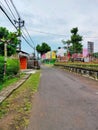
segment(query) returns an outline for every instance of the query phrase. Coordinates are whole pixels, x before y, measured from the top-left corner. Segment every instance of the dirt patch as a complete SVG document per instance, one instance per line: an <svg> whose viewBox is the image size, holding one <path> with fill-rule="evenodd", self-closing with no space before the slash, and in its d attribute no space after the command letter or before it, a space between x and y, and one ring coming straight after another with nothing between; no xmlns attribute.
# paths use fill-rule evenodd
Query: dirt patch
<svg viewBox="0 0 98 130"><path fill-rule="evenodd" d="M23 130L24 126L28 125L29 113L31 111L29 111L31 107L31 98L32 100L31 92L28 90L24 91L26 92L21 93L14 98L13 96L10 96L9 99L6 100L6 102L10 102L9 105L8 109L7 107L7 111L6 115L2 116L4 117L0 119L0 130Z"/></svg>

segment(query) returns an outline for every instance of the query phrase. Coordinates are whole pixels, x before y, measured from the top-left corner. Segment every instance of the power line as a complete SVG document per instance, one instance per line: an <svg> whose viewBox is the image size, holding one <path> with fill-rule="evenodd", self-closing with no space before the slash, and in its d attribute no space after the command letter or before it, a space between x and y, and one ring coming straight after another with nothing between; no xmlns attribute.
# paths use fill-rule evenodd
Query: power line
<svg viewBox="0 0 98 130"><path fill-rule="evenodd" d="M92 38L93 40L93 38L98 39L98 37L89 37L83 36L84 39L88 38Z"/></svg>
<svg viewBox="0 0 98 130"><path fill-rule="evenodd" d="M5 9L3 10L7 10L6 11L10 16L13 20L13 16L12 15L2 3L0 0L0 2L1 6Z"/></svg>
<svg viewBox="0 0 98 130"><path fill-rule="evenodd" d="M24 35L27 40L28 42L29 40L27 36L23 30L22 31L23 36Z"/></svg>
<svg viewBox="0 0 98 130"><path fill-rule="evenodd" d="M19 12L18 14L18 10L17 10L15 5L14 4L12 0L10 0L10 1L14 8L19 18L21 18Z"/></svg>
<svg viewBox="0 0 98 130"><path fill-rule="evenodd" d="M11 13L15 20L16 20L16 18L9 5L8 1L4 0Z"/></svg>
<svg viewBox="0 0 98 130"><path fill-rule="evenodd" d="M35 52L36 48L35 44L30 35L26 27L24 25L24 28L30 39L34 46L33 48L34 50L34 55L35 57ZM24 33L24 32L23 31L23 33ZM25 36L26 38L26 35Z"/></svg>
<svg viewBox="0 0 98 130"><path fill-rule="evenodd" d="M16 7L13 2L12 0L9 1L12 3L12 4L19 18L17 19L19 20L14 22L17 23L18 23L19 27L18 25L19 29L19 35L21 35L21 32L20 34L21 31L20 32L22 25L23 27L24 25L24 21L22 21L19 13L17 9L16 8ZM26 31L33 44L34 44L33 40L31 38L26 28L25 29ZM19 46L19 50L21 50L21 43ZM26 38L25 41L27 41ZM30 45L30 44L29 43L29 45Z"/></svg>
<svg viewBox="0 0 98 130"><path fill-rule="evenodd" d="M22 36L23 38L31 48L35 49L26 39L22 34Z"/></svg>
<svg viewBox="0 0 98 130"><path fill-rule="evenodd" d="M41 33L49 35L54 35L59 36L70 37L68 36L63 34L59 34L48 32L41 31L33 30L35 32ZM91 37L83 36L83 38L94 38L98 39L98 37Z"/></svg>
<svg viewBox="0 0 98 130"><path fill-rule="evenodd" d="M24 25L25 30L27 33L34 46L35 48L35 44L30 35L26 27Z"/></svg>
<svg viewBox="0 0 98 130"><path fill-rule="evenodd" d="M12 24L16 29L17 31L17 28L11 19L2 7L0 4L0 8L7 17Z"/></svg>
<svg viewBox="0 0 98 130"><path fill-rule="evenodd" d="M21 18L19 13L17 9L16 8L16 7L13 2L12 0L9 1L12 3L12 4L19 18ZM24 27L28 35L34 46L35 49L35 45L28 32L25 26ZM22 21L18 22L21 23L22 23ZM21 26L18 27L21 29ZM20 25L20 24L19 23L19 25Z"/></svg>
<svg viewBox="0 0 98 130"><path fill-rule="evenodd" d="M32 31L45 34L49 35L47 34L51 35L62 36L66 37L65 36L64 34L59 34L48 32L40 31L34 30Z"/></svg>
<svg viewBox="0 0 98 130"><path fill-rule="evenodd" d="M11 19L2 7L0 4L0 8L9 20L15 28L17 31L18 29L17 28ZM26 39L22 34L22 36L23 38L30 47L34 49L34 48Z"/></svg>

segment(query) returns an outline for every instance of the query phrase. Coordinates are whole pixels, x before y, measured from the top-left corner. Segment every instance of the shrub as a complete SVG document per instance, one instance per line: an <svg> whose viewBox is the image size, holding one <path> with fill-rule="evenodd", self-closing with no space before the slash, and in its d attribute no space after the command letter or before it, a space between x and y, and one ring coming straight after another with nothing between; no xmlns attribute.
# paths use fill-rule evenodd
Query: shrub
<svg viewBox="0 0 98 130"><path fill-rule="evenodd" d="M3 82L4 72L4 57L1 57L0 55L0 83Z"/></svg>
<svg viewBox="0 0 98 130"><path fill-rule="evenodd" d="M6 74L7 76L11 76L16 75L19 71L19 60L15 59L8 58L7 63L7 67Z"/></svg>

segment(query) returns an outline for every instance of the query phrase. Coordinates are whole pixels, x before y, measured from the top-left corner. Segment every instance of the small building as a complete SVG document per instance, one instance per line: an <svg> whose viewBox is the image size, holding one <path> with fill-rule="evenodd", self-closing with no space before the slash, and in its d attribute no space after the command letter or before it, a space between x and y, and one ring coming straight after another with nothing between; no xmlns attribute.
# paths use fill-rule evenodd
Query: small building
<svg viewBox="0 0 98 130"><path fill-rule="evenodd" d="M18 51L19 58L20 62L20 69L22 70L27 69L27 66L29 54L23 51Z"/></svg>

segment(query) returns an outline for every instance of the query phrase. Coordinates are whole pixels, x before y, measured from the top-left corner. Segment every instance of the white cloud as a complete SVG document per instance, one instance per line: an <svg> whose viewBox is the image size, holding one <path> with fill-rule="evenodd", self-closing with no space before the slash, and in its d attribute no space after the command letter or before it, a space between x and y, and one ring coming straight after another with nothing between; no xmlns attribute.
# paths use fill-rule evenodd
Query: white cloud
<svg viewBox="0 0 98 130"><path fill-rule="evenodd" d="M17 0L13 0L14 3L19 13L25 22L26 28L27 26L28 31L35 42L38 44L44 41L49 42L50 45L51 43L52 48L56 48L56 47L61 45L62 47L62 42L61 44L60 40L65 39L65 40L69 39L71 34L70 31L73 27L78 27L79 31L79 34L83 36L84 38L84 42L83 40L84 47L86 47L87 41L94 41L95 45L95 51L98 51L98 47L97 43L98 41L97 36L98 38L98 31L97 33L98 27L98 19L96 16L98 15L96 15L98 11L98 0L35 0L22 0L24 1ZM0 26L5 26L11 30L14 30L12 25L11 24L1 11L0 12ZM65 34L65 37L59 36L50 35L39 33L40 32L46 32L58 34ZM2 0L2 3L4 3L4 0ZM25 51L27 48L24 47ZM38 29L38 33L37 31Z"/></svg>

